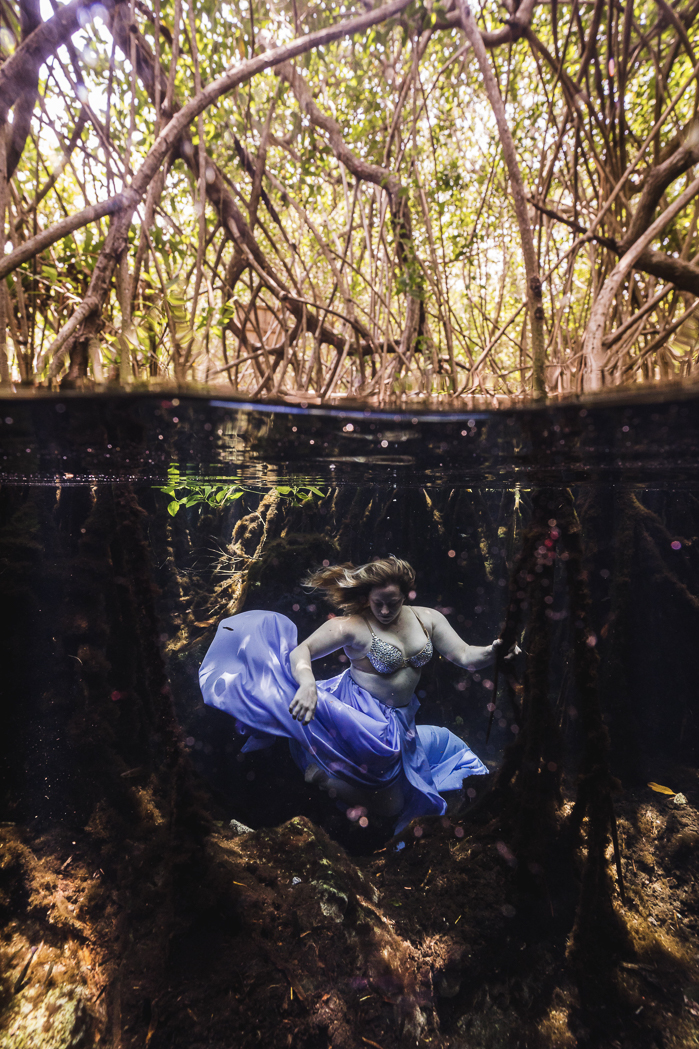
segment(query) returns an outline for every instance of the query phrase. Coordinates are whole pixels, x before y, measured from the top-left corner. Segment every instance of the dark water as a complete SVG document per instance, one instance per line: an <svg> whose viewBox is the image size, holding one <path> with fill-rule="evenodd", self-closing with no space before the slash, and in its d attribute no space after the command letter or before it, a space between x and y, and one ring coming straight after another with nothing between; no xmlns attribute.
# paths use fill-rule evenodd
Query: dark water
<svg viewBox="0 0 699 1049"><path fill-rule="evenodd" d="M605 484L677 488L694 486L699 468L699 415L696 396L674 392L661 401L622 398L509 411L461 413L418 411L388 412L266 405L188 397L164 399L145 394L87 397L82 395L4 400L0 420L0 479L9 483L148 481L164 478L172 462L191 478L238 478L259 486L292 478L338 484L491 486Z"/></svg>
<svg viewBox="0 0 699 1049"><path fill-rule="evenodd" d="M25 595L24 637L13 641L34 655L34 637L54 635L65 609L65 580L74 575L87 522L99 506L106 521L126 492L141 514L144 549L157 594L157 636L186 745L195 767L213 790L224 813L254 826L276 823L302 809L340 833L337 818L314 792L303 786L284 748L243 757L230 718L201 704L195 674L216 623L242 584L248 589L235 609L268 608L292 617L303 638L325 620L329 607L299 586L305 571L326 561L364 562L391 552L410 561L417 570L417 603L442 609L458 632L472 644L489 644L506 626L527 652L544 625L547 669L542 678L561 734L556 761L573 784L581 743L571 647L581 630L600 656L599 685L604 720L611 731L612 770L628 785L672 778L675 766L696 767L699 579L699 400L688 396L659 403L609 402L497 413L409 414L254 406L198 398L115 397L6 400L2 407L0 462L4 576ZM462 736L493 770L520 729L517 693L526 673L526 656L516 659L509 685L501 675L493 719L493 670L471 675L439 659L426 671L420 684L421 721L447 726ZM266 534L232 542L237 523L255 513L266 494L278 490L279 500ZM70 798L45 792L12 797L28 818L70 810ZM571 602L568 562L573 553L567 533L576 533L588 607L583 623ZM549 590L537 622L531 621L539 572ZM318 663L317 676L329 676L343 669L338 653ZM533 526L548 557L522 553ZM79 639L69 634L61 659L78 662ZM133 584L118 573L109 554L115 594ZM104 679L110 694L121 691L117 666ZM174 498L184 501L174 516L167 511ZM28 558L20 572L12 553Z"/></svg>
<svg viewBox="0 0 699 1049"><path fill-rule="evenodd" d="M247 405L200 398L137 396L7 399L0 406L0 517L2 794L0 820L44 842L59 834L68 854L83 833L103 851L90 861L105 877L120 848L147 849L135 826L151 819L154 829L177 790L189 799L177 816L179 850L186 855L206 819L225 829L233 818L252 828L274 827L298 815L309 817L357 857L384 845L392 830L371 822L362 830L317 789L305 784L284 743L246 756L231 718L202 704L197 671L220 617L251 608L278 611L295 621L302 639L324 622L330 608L300 585L305 573L323 563L364 562L393 553L415 566L417 603L439 609L467 642L484 646L500 635L523 650L509 665L472 674L438 658L422 673L418 722L445 726L465 740L521 803L521 835L539 835L536 812L586 799L581 782L612 783L618 795L669 803L676 792L697 805L699 744L699 397L673 395L658 401L603 401L506 412L433 414ZM347 665L336 652L314 665L318 679L338 673ZM27 904L19 890L1 904L8 919ZM653 794L649 781L667 787L666 795ZM166 1035L152 1046L181 1044Z"/></svg>

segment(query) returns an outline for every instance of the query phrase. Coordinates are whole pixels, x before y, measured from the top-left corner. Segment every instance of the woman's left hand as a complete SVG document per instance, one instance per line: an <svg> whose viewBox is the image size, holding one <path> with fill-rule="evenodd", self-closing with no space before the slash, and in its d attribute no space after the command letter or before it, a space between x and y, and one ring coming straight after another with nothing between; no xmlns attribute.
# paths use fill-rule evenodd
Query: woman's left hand
<svg viewBox="0 0 699 1049"><path fill-rule="evenodd" d="M511 660L522 652L521 648L515 642L508 652L503 658L508 661ZM503 645L502 639L497 639L492 643L493 657L496 657L496 648Z"/></svg>

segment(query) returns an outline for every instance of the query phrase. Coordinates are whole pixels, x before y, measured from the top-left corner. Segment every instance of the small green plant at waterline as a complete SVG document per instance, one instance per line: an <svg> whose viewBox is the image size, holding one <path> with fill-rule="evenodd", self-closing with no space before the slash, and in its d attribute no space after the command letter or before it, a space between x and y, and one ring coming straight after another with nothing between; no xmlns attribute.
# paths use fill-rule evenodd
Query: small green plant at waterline
<svg viewBox="0 0 699 1049"><path fill-rule="evenodd" d="M187 507L204 504L215 509L220 508L240 498L246 493L259 494L259 489L238 483L226 484L191 481L181 476L178 467L172 465L168 471L167 485L155 487L171 497L167 507L170 516L176 516L181 506ZM312 485L280 485L273 488L281 497L289 500L295 505L303 505L316 496L323 498L326 493Z"/></svg>

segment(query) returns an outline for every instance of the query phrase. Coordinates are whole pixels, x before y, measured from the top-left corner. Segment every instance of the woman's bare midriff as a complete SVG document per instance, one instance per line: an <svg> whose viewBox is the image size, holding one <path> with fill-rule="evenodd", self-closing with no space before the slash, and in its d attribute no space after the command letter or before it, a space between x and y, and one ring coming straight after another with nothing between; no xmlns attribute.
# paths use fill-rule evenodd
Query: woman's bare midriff
<svg viewBox="0 0 699 1049"><path fill-rule="evenodd" d="M387 675L380 675L373 669L367 670L359 664L371 665L367 658L350 662L350 675L357 684L387 706L396 707L402 707L408 705L420 679L420 671L410 667L406 667Z"/></svg>

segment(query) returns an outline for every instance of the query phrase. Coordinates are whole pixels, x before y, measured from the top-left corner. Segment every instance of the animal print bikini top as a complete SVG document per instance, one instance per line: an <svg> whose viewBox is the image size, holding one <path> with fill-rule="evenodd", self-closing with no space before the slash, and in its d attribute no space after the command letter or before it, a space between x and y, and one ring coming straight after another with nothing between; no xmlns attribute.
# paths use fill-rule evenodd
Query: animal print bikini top
<svg viewBox="0 0 699 1049"><path fill-rule="evenodd" d="M418 620L427 638L427 642L423 649L411 657L406 659L398 646L392 644L378 637L367 620L368 625L372 635L371 647L367 654L368 660L378 673L387 675L408 667L418 669L425 665L433 656L433 645L430 637L418 615L411 609Z"/></svg>

